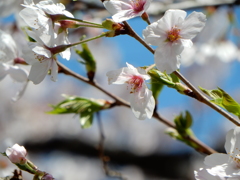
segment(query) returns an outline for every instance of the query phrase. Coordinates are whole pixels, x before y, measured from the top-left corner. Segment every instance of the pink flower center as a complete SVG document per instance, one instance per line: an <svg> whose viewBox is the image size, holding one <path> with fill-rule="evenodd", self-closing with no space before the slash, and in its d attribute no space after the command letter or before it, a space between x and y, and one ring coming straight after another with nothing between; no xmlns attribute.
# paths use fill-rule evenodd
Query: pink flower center
<svg viewBox="0 0 240 180"><path fill-rule="evenodd" d="M144 6L146 2L144 1L146 0L132 0L133 9L135 12L136 13L140 12L144 10Z"/></svg>
<svg viewBox="0 0 240 180"><path fill-rule="evenodd" d="M175 41L181 38L180 34L179 36L180 31L181 30L175 27L173 28L169 31L167 33L167 37L166 41L174 42Z"/></svg>
<svg viewBox="0 0 240 180"><path fill-rule="evenodd" d="M142 87L142 85L144 81L144 80L141 76L133 75L129 81L126 82L130 85L131 89L130 93L134 93L139 91Z"/></svg>

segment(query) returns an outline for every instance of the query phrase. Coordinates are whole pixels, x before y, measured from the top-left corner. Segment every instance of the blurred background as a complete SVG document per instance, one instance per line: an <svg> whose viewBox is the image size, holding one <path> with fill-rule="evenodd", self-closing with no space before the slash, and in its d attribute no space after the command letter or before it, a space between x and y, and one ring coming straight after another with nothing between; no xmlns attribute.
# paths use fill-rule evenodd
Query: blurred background
<svg viewBox="0 0 240 180"><path fill-rule="evenodd" d="M111 100L110 98L94 88L69 76L58 74L58 82L52 82L48 76L38 86L30 82L23 96L16 102L10 101L20 86L8 76L0 82L0 143L0 152L4 152L9 147L16 143L25 146L28 152L28 158L42 170L51 174L58 180L76 179L83 180L114 180L119 178L110 177L105 175L102 162L99 156L98 146L100 139L100 134L96 117L91 128L85 129L81 128L78 115L52 115L45 113L51 110L50 104L56 104L63 100L62 94L73 95L91 98ZM197 152L181 142L174 140L165 133L167 127L154 119L141 121L135 118L130 109L123 107L115 107L108 110L101 111L101 118L105 135L104 150L109 159L108 165L111 170L120 172L123 177L129 180L194 180L194 171L202 166L205 155ZM239 23L240 9L237 1L225 0L181 0L154 0L148 10L151 22L159 20L167 9L183 9L190 13L194 11L200 11L207 15L207 24L201 33L193 40L194 46L190 49L185 49L182 55L181 72L186 78L196 86L200 86L207 89L214 89L220 87L230 94L236 101L240 102L239 59L240 61L239 46L240 28ZM187 110L192 114L194 120L192 128L198 139L220 152L224 152L224 145L226 132L235 126L213 110L191 98L180 94L175 90L164 87L159 97L158 113L172 122L174 117ZM114 85L108 86L106 72L126 66L126 61L136 67L154 64L153 57L151 53L131 37L122 35L114 38L103 38L88 43L91 50L97 62L96 80L103 88L127 100L129 95L125 93L125 87ZM28 54L24 53L27 45L24 34L20 29L22 22L18 15L21 8L22 0L0 0L0 29L12 35L18 46L19 57L27 58ZM104 8L100 0L84 0L72 1L64 0L60 2L77 18L100 23L110 15ZM82 35L92 37L101 34L102 30L98 29L83 28L69 31L69 38L72 43L77 42ZM71 60L67 61L59 58L59 61L81 75L86 76L85 67L77 61L81 58L72 51ZM10 163L6 157L0 156L0 177L10 175L16 167ZM142 31L148 25L139 17L128 22L141 37ZM22 177L27 180L33 177L25 172ZM31 67L24 66L28 71Z"/></svg>

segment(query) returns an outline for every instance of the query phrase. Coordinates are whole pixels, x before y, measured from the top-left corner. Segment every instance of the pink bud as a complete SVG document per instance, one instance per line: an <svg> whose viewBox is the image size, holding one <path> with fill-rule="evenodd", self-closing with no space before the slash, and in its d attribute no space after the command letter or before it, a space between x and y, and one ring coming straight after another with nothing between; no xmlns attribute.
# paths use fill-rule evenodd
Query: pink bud
<svg viewBox="0 0 240 180"><path fill-rule="evenodd" d="M17 164L22 164L26 163L27 160L26 159L27 152L25 148L22 146L18 146L20 145L16 144L14 145L10 148L7 148L6 153L6 154L11 162L16 164L19 163Z"/></svg>
<svg viewBox="0 0 240 180"><path fill-rule="evenodd" d="M54 180L53 176L50 174L46 173L41 179L42 180Z"/></svg>

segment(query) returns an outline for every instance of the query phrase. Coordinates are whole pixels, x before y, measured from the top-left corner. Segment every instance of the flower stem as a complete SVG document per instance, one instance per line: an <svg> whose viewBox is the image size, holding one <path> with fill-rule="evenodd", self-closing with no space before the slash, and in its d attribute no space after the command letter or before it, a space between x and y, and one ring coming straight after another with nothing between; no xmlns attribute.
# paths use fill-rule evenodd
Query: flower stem
<svg viewBox="0 0 240 180"><path fill-rule="evenodd" d="M60 72L64 73L64 74L72 76L98 89L102 92L104 93L115 100L116 102L112 104L111 108L112 107L119 105L124 106L130 108L130 107L129 103L119 97L114 95L103 88L97 83L95 81L91 81L88 79L74 72L59 62L57 62L57 63L60 68ZM216 151L204 144L198 140L192 137L187 137L187 141L188 140L196 144L199 148L197 149L198 151L209 155L209 154L216 153ZM171 122L167 120L162 117L156 112L154 112L153 117L167 126L172 128L176 129L175 125Z"/></svg>
<svg viewBox="0 0 240 180"><path fill-rule="evenodd" d="M207 105L222 115L235 124L235 125L240 126L240 122L233 117L228 113L216 105L209 101L209 99L203 95L183 76L180 72L176 71L174 71L175 75L177 76L193 91L194 95L195 98L199 101ZM124 22L123 22L129 33L129 35L136 39L138 41L147 48L150 52L154 54L154 50L140 37L138 35L125 20ZM189 96L192 97L194 97L193 96Z"/></svg>
<svg viewBox="0 0 240 180"><path fill-rule="evenodd" d="M74 21L83 23L93 25L100 27L104 28L103 27L101 24L100 24L87 21L86 21L79 19L68 17L66 17L61 20L73 20Z"/></svg>
<svg viewBox="0 0 240 180"><path fill-rule="evenodd" d="M102 37L107 36L105 35L109 32L105 32L105 33L100 34L102 35L95 36L95 37L80 41L80 42L69 44L66 46L70 47L78 45L84 43L97 39Z"/></svg>
<svg viewBox="0 0 240 180"><path fill-rule="evenodd" d="M194 92L197 97L197 100L204 103L222 115L228 119L233 123L238 126L240 126L240 122L233 117L225 111L218 106L213 103L209 101L209 99L200 93L197 88L194 87L180 72L176 71L174 71L175 76L176 75Z"/></svg>
<svg viewBox="0 0 240 180"><path fill-rule="evenodd" d="M136 39L138 41L143 45L151 52L154 54L155 51L137 34L125 20L124 22L123 22L128 31L129 35Z"/></svg>

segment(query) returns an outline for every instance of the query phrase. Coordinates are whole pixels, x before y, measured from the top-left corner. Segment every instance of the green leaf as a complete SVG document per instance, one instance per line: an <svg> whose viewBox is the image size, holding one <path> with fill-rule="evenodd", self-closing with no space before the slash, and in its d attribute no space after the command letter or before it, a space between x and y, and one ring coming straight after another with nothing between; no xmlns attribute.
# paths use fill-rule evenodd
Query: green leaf
<svg viewBox="0 0 240 180"><path fill-rule="evenodd" d="M89 79L92 80L93 80L95 75L96 69L96 62L87 44L86 43L82 43L81 46L82 46L82 50L78 50L78 49L75 50L78 55L84 60L80 62L82 62L86 65L85 66L87 73Z"/></svg>
<svg viewBox="0 0 240 180"><path fill-rule="evenodd" d="M239 117L240 115L240 104L233 99L230 95L220 88L219 88L215 90L208 90L201 87L198 88L202 89L200 90L212 98L210 101L221 107L225 109L229 112L234 114L235 115Z"/></svg>
<svg viewBox="0 0 240 180"><path fill-rule="evenodd" d="M160 93L164 86L164 84L160 82L158 83L154 83L152 79L151 80L151 86L152 94L155 100L157 100L158 97Z"/></svg>
<svg viewBox="0 0 240 180"><path fill-rule="evenodd" d="M83 128L88 128L92 125L93 119L93 114L86 111L85 111L81 113L80 118L80 123Z"/></svg>
<svg viewBox="0 0 240 180"><path fill-rule="evenodd" d="M178 83L180 82L180 79L174 74L176 73L171 73L170 76L171 77L173 82Z"/></svg>
<svg viewBox="0 0 240 180"><path fill-rule="evenodd" d="M173 88L175 85L175 83L173 82L171 77L166 74L161 72L156 69L152 69L148 71L148 73L151 77L152 81L152 83L159 84L163 84Z"/></svg>
<svg viewBox="0 0 240 180"><path fill-rule="evenodd" d="M177 76L173 73L170 75L163 73L156 69L152 69L148 71L148 73L151 77L151 82L153 85L152 89L154 97L157 98L158 95L161 90L162 86L165 85L171 88L177 89L176 90L180 93L185 95L189 95L192 91L186 86L181 83Z"/></svg>
<svg viewBox="0 0 240 180"><path fill-rule="evenodd" d="M187 111L185 112L185 116L181 113L180 115L175 117L174 121L176 126L177 131L182 135L184 136L188 135L192 135L191 134L187 134L188 132L187 130L191 128L192 122L193 121L192 118L191 114Z"/></svg>
<svg viewBox="0 0 240 180"><path fill-rule="evenodd" d="M183 142L184 143L194 148L194 149L198 149L199 147L197 144L191 141L187 138L183 138L185 137L177 131L177 130L173 128L169 128L164 132L173 138L174 139L176 139ZM192 135L190 136L194 136L192 131L191 130L191 129L186 130L189 132L187 133Z"/></svg>
<svg viewBox="0 0 240 180"><path fill-rule="evenodd" d="M89 99L81 97L73 96L65 96L66 99L56 105L52 105L50 106L54 109L53 110L48 112L50 114L65 114L70 113L79 114L80 116L80 123L83 128L87 128L91 126L92 125L94 113L99 111L105 109L109 108L110 104L109 102L101 99Z"/></svg>

